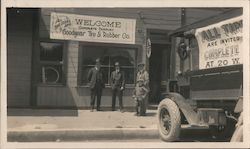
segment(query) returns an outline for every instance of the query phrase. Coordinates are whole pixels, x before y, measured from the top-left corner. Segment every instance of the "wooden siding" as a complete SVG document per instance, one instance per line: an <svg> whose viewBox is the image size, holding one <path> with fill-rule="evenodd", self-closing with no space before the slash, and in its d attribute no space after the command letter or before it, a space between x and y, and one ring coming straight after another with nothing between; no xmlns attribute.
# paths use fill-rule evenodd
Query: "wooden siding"
<svg viewBox="0 0 250 149"><path fill-rule="evenodd" d="M70 41L68 42L67 55L66 53L67 57L67 82L68 86L72 87L76 87L77 85L78 68L78 56L79 46L79 42L75 41Z"/></svg>
<svg viewBox="0 0 250 149"><path fill-rule="evenodd" d="M12 11L8 11L8 19L7 50L7 54L8 58L7 65L8 63L7 70L7 77L8 77L7 81L8 103L7 103L9 107L14 106L29 106L30 102L30 96L31 74L31 69L32 47L32 43L33 13L27 10L20 10L18 14L15 10L10 10Z"/></svg>
<svg viewBox="0 0 250 149"><path fill-rule="evenodd" d="M56 86L58 87L52 86L39 86L38 89L37 100L37 104L38 106L53 107L89 107L90 105L90 89L86 87L73 87L65 86L67 87L61 86ZM111 88L104 88L103 93L101 101L101 107L111 107L112 100L111 99L112 95L111 94ZM124 107L129 107L134 106L134 100L131 98L133 89L131 88L127 88L124 93L123 100ZM118 105L118 98L117 100L117 107Z"/></svg>

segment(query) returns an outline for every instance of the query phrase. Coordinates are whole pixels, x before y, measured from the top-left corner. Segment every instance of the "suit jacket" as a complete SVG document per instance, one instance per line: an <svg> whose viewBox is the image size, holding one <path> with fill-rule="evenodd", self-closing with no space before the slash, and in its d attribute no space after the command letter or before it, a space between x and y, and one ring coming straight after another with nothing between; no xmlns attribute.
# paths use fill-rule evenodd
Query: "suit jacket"
<svg viewBox="0 0 250 149"><path fill-rule="evenodd" d="M110 78L110 82L112 89L124 87L122 88L125 88L125 75L123 71L119 71L118 73L115 71L114 70L111 74Z"/></svg>
<svg viewBox="0 0 250 149"><path fill-rule="evenodd" d="M98 71L95 67L93 68L92 68L89 70L87 78L88 78L89 84L89 86L92 90L97 84L95 83L100 83L97 85L102 85L100 86L104 88L105 86L105 84L103 80L103 75L101 70L99 69Z"/></svg>
<svg viewBox="0 0 250 149"><path fill-rule="evenodd" d="M141 71L143 72L138 71L136 81L140 80L141 78L143 81L143 83L145 87L149 90L149 75L147 71L145 70Z"/></svg>

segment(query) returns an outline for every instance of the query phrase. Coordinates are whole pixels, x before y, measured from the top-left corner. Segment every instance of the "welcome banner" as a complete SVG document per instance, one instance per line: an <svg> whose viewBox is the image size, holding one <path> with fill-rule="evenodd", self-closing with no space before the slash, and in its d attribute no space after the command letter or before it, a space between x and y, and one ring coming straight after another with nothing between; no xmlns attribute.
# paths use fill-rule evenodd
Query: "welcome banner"
<svg viewBox="0 0 250 149"><path fill-rule="evenodd" d="M206 69L218 67L222 67L226 66L242 64L243 62L243 35L242 28L243 30L243 25L242 16L230 19L211 25L201 28L197 29L195 33L196 38L198 42L199 48L199 68L202 69Z"/></svg>
<svg viewBox="0 0 250 149"><path fill-rule="evenodd" d="M101 17L93 16L79 15L71 14L59 13L51 12L50 33L50 38L54 39L71 40L83 41L94 42L120 43L129 44L135 44L135 34L136 20L134 19L113 18L109 17Z"/></svg>

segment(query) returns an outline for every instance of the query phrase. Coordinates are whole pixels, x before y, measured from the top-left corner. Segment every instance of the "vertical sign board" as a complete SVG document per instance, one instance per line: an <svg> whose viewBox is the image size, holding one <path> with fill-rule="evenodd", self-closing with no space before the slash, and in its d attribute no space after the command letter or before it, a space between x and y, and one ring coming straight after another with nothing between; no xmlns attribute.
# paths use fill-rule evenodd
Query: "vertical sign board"
<svg viewBox="0 0 250 149"><path fill-rule="evenodd" d="M50 38L54 39L71 40L83 41L92 42L99 42L114 43L135 44L135 32L136 20L134 19L113 18L109 17L101 17L93 16L79 15L71 14L59 13L51 12L50 33Z"/></svg>
<svg viewBox="0 0 250 149"><path fill-rule="evenodd" d="M197 29L195 33L196 38L198 42L199 48L199 69L205 69L235 65L242 64L243 62L243 27L243 21L241 16L234 18L230 19L214 24L201 28Z"/></svg>

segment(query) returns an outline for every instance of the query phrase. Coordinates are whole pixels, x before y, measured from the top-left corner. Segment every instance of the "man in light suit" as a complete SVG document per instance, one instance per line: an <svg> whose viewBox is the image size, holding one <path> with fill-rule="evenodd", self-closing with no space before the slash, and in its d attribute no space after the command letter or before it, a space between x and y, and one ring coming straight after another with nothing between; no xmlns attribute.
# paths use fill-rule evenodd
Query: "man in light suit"
<svg viewBox="0 0 250 149"><path fill-rule="evenodd" d="M100 58L96 59L96 63L95 67L90 69L88 73L88 74L87 78L88 76L89 85L91 92L91 113L94 109L95 101L95 97L97 97L97 106L96 110L99 111L100 111L100 107L101 101L102 90L105 86L104 82L103 81L103 75L100 69L100 59L98 59Z"/></svg>
<svg viewBox="0 0 250 149"><path fill-rule="evenodd" d="M146 112L148 104L148 92L150 91L149 84L149 75L147 71L145 69L145 64L143 63L139 63L138 66L138 70L136 80L137 83L140 80L142 80L142 83L144 87L148 90L147 94L144 99L142 105L143 105L142 108L142 115L145 116L146 114Z"/></svg>
<svg viewBox="0 0 250 149"><path fill-rule="evenodd" d="M112 111L115 111L116 100L116 96L118 95L119 101L119 108L122 113L123 111L123 100L122 102L123 91L125 87L125 77L124 72L120 70L120 67L119 62L116 62L115 65L115 72L114 70L111 74L110 80L112 91Z"/></svg>

